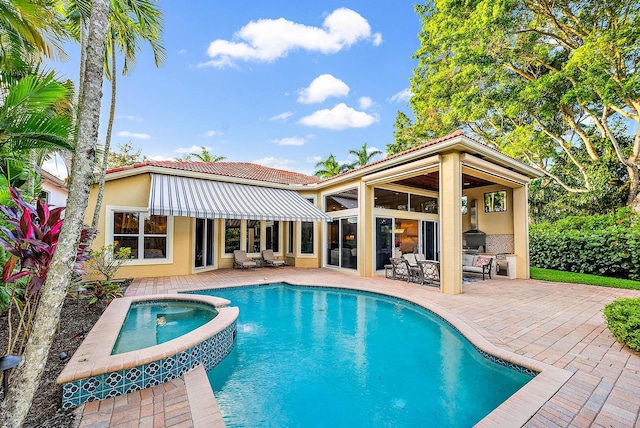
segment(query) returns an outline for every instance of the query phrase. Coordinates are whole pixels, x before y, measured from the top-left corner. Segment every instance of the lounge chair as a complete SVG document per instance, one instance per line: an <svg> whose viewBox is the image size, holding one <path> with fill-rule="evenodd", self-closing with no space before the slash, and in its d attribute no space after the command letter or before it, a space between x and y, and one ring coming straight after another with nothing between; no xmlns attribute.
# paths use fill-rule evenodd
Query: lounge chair
<svg viewBox="0 0 640 428"><path fill-rule="evenodd" d="M257 267L257 263L247 257L246 252L242 250L234 250L234 262L233 266L234 268L238 267L243 269L248 268L253 268Z"/></svg>
<svg viewBox="0 0 640 428"><path fill-rule="evenodd" d="M402 256L406 261L408 265L410 277L409 279L414 282L422 283L422 272L420 268L416 259L416 255L413 253L407 253Z"/></svg>
<svg viewBox="0 0 640 428"><path fill-rule="evenodd" d="M391 279L399 279L409 281L410 277L410 273L409 266L406 260L401 258L389 258L392 265L392 274Z"/></svg>
<svg viewBox="0 0 640 428"><path fill-rule="evenodd" d="M440 265L438 261L428 260L418 260L418 264L420 268L421 272L421 284L438 285L440 284Z"/></svg>
<svg viewBox="0 0 640 428"><path fill-rule="evenodd" d="M284 260L280 260L276 258L273 252L274 251L270 249L266 249L262 251L263 264L266 266L270 266L275 267L284 266L285 262Z"/></svg>

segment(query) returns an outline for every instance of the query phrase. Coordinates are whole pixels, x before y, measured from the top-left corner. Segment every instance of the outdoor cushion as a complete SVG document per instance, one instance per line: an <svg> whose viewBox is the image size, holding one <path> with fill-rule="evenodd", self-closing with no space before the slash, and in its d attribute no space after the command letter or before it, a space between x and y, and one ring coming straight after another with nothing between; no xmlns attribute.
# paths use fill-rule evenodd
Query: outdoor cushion
<svg viewBox="0 0 640 428"><path fill-rule="evenodd" d="M462 254L462 265L465 266L473 266L474 262L474 257L476 256L469 254Z"/></svg>
<svg viewBox="0 0 640 428"><path fill-rule="evenodd" d="M488 264L490 262L491 258L489 257L481 256L477 256L473 265L475 267L481 267Z"/></svg>

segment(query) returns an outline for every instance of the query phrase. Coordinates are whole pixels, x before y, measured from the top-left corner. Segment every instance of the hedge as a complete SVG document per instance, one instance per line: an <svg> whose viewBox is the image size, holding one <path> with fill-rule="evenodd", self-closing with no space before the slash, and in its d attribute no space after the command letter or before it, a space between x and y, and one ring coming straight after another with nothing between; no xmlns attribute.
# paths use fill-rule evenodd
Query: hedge
<svg viewBox="0 0 640 428"><path fill-rule="evenodd" d="M621 298L604 307L604 314L608 327L614 336L619 342L627 344L631 348L640 352L640 298Z"/></svg>
<svg viewBox="0 0 640 428"><path fill-rule="evenodd" d="M543 268L636 280L640 280L640 217L628 208L620 208L617 212L593 216L568 217L552 224L544 223L530 226L530 261L532 266Z"/></svg>

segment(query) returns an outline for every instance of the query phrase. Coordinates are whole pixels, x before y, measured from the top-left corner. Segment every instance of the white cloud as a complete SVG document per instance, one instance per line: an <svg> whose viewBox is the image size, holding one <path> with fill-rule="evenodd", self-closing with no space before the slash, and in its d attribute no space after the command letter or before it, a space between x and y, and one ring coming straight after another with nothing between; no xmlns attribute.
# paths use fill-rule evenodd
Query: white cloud
<svg viewBox="0 0 640 428"><path fill-rule="evenodd" d="M294 113L290 111L287 111L271 117L267 120L272 121L280 121L278 120L286 121L289 117L293 116Z"/></svg>
<svg viewBox="0 0 640 428"><path fill-rule="evenodd" d="M401 91L393 95L389 100L389 101L394 102L405 102L409 100L412 94L409 88L406 88Z"/></svg>
<svg viewBox="0 0 640 428"><path fill-rule="evenodd" d="M43 163L42 168L43 169L57 177L63 180L67 178L68 174L67 175L67 170L64 161L58 155L54 155L54 157L50 159Z"/></svg>
<svg viewBox="0 0 640 428"><path fill-rule="evenodd" d="M188 51L185 49L181 49L176 52L180 55L182 55L186 53Z"/></svg>
<svg viewBox="0 0 640 428"><path fill-rule="evenodd" d="M221 133L214 130L209 130L202 134L203 137L207 137L209 138L218 135L222 134Z"/></svg>
<svg viewBox="0 0 640 428"><path fill-rule="evenodd" d="M299 49L318 52L325 54L334 54L362 40L371 40L376 47L382 39L378 32L372 36L370 26L366 19L354 11L347 8L338 8L329 14L325 19L321 27L314 27L290 21L283 18L275 19L261 19L257 21L251 21L234 34L232 41L219 39L211 42L207 50L207 54L211 59L199 66L211 66L221 68L235 65L235 61L248 61L271 62L286 56L292 51Z"/></svg>
<svg viewBox="0 0 640 428"><path fill-rule="evenodd" d="M122 131L117 133L117 136L122 137L126 137L139 139L146 140L151 138L152 137L148 134L142 133L135 133L128 131Z"/></svg>
<svg viewBox="0 0 640 428"><path fill-rule="evenodd" d="M375 33L373 36L372 42L375 47L379 46L382 42L383 41L381 33Z"/></svg>
<svg viewBox="0 0 640 428"><path fill-rule="evenodd" d="M314 79L307 88L300 89L298 92L300 96L298 97L297 101L306 104L323 102L325 100L330 97L340 97L348 95L350 88L341 80L330 74L322 74Z"/></svg>
<svg viewBox="0 0 640 428"><path fill-rule="evenodd" d="M358 99L359 107L359 108L365 110L372 106L373 104L373 100L369 97L361 97Z"/></svg>
<svg viewBox="0 0 640 428"><path fill-rule="evenodd" d="M296 137L286 137L284 138L271 140L275 143L281 146L301 146L305 144L305 140L304 138Z"/></svg>
<svg viewBox="0 0 640 428"><path fill-rule="evenodd" d="M336 130L340 130L350 128L365 128L378 121L379 117L376 115L371 115L367 113L357 111L343 103L340 103L330 110L328 109L319 110L308 116L302 118L299 122L304 125Z"/></svg>
<svg viewBox="0 0 640 428"><path fill-rule="evenodd" d="M264 157L253 161L253 163L272 168L288 170L291 170L291 166L295 164L294 160L283 158L268 157Z"/></svg>
<svg viewBox="0 0 640 428"><path fill-rule="evenodd" d="M133 121L138 122L142 122L143 120L139 116L131 115L118 115L117 118L120 119L124 119Z"/></svg>
<svg viewBox="0 0 640 428"><path fill-rule="evenodd" d="M187 148L181 147L175 150L175 153L182 154L196 153L200 153L202 150L202 146L195 145L191 145L193 146ZM204 146L206 147L204 148L209 151L212 148Z"/></svg>
<svg viewBox="0 0 640 428"><path fill-rule="evenodd" d="M315 164L322 160L323 158L320 156L309 156L306 158L306 162L307 162Z"/></svg>
<svg viewBox="0 0 640 428"><path fill-rule="evenodd" d="M174 159L174 158L162 156L163 155L154 155L150 156L146 156L146 159L152 161L159 161L157 162L166 161L173 161Z"/></svg>

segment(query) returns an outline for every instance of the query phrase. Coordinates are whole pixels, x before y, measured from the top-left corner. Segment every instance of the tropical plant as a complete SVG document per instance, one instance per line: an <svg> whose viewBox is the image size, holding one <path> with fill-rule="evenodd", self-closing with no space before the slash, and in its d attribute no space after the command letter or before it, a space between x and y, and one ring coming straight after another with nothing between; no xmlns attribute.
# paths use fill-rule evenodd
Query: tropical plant
<svg viewBox="0 0 640 428"><path fill-rule="evenodd" d="M105 174L109 160L110 146L116 106L117 92L117 51L120 51L124 58L122 74L127 76L133 70L140 41L145 41L150 44L156 66L162 65L166 57L166 51L161 41L161 35L164 27L162 14L153 0L116 0L111 2L111 9L109 17L109 25L107 33L107 56L105 62L105 73L107 78L111 83L111 101L105 138L103 162L100 174L98 193L92 223L92 228L97 228L101 209L104 187Z"/></svg>
<svg viewBox="0 0 640 428"><path fill-rule="evenodd" d="M131 249L128 247L122 247L116 248L115 244L109 244L111 245L104 246L98 251L91 251L91 259L89 263L90 267L96 272L102 274L107 282L111 281L121 266L131 258Z"/></svg>
<svg viewBox="0 0 640 428"><path fill-rule="evenodd" d="M4 95L4 99L0 100L0 167L0 173L8 179L11 185L18 185L26 180L29 169L24 166L28 164L29 150L36 149L73 150L73 146L69 142L72 129L72 123L68 108L70 91L67 86L59 81L53 72L43 72L36 68L24 70L24 74L19 78L0 72L0 92Z"/></svg>
<svg viewBox="0 0 640 428"><path fill-rule="evenodd" d="M94 295L89 299L88 305L92 305L100 301L104 300L109 301L123 296L123 294L120 290L120 286L118 283L114 283L110 281L95 281L87 286L87 289Z"/></svg>
<svg viewBox="0 0 640 428"><path fill-rule="evenodd" d="M337 175L349 169L349 164L339 164L336 160L334 155L330 153L329 157L322 161L317 162L315 166L316 170L314 174L316 177L325 178L329 178Z"/></svg>
<svg viewBox="0 0 640 428"><path fill-rule="evenodd" d="M41 294L31 330L23 355L23 362L15 370L11 378L7 394L0 404L0 426L21 427L33 400L37 386L47 359L66 293L66 286L71 281L76 254L82 233L84 219L92 177L98 131L103 78L106 32L110 3L106 0L92 0L86 55L86 64L80 90L81 100L77 124L77 141L75 145L75 160L73 164L65 218Z"/></svg>
<svg viewBox="0 0 640 428"><path fill-rule="evenodd" d="M211 154L206 146L201 146L201 153L191 153L182 158L175 158L176 161L181 162L187 162L191 161L195 158L197 161L204 162L220 162L227 159L225 156Z"/></svg>
<svg viewBox="0 0 640 428"><path fill-rule="evenodd" d="M351 169L367 165L373 158L379 155L383 154L380 150L367 148L367 143L365 142L361 148L357 150L349 150L349 155L356 157L356 161L348 166L350 170Z"/></svg>
<svg viewBox="0 0 640 428"><path fill-rule="evenodd" d="M576 1L518 0L505 2L498 0L480 0L471 2L436 1L415 7L422 20L421 45L415 56L419 62L411 82L411 105L415 118L412 135L415 146L423 136L435 137L463 127L483 141L516 158L524 160L544 173L568 193L587 193L599 190L602 161L612 159L623 168L627 204L640 207L638 162L640 154L640 87L638 82L640 33L637 24L640 14L640 2L583 0ZM565 175L557 174L552 168L559 163L564 163ZM622 132L632 144L625 144L617 137Z"/></svg>
<svg viewBox="0 0 640 428"><path fill-rule="evenodd" d="M10 190L14 206L0 205L0 213L4 215L4 220L10 227L0 226L0 246L10 255L3 265L2 282L10 286L4 289L9 296L8 323L8 336L9 344L8 353L21 353L28 337L42 287L47 277L53 254L56 250L63 221L62 217L63 207L49 209L48 205L38 200L35 206L25 202L18 191L12 188ZM79 245L74 262L74 273L81 275L85 273L83 269L84 262L89 259L89 251L86 241L90 232L85 228L81 238L83 242ZM18 314L17 331L13 330L14 324L13 313L14 309Z"/></svg>

